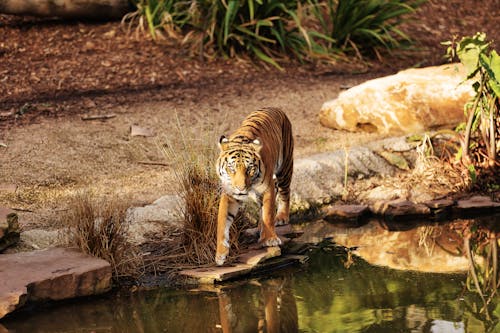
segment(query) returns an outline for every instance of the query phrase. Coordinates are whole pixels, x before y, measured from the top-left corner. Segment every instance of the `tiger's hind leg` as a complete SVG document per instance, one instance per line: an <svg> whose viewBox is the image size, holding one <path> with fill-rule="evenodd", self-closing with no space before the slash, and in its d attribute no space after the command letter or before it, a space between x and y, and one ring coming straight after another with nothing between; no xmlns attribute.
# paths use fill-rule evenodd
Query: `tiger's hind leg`
<svg viewBox="0 0 500 333"><path fill-rule="evenodd" d="M293 166L293 162L291 160L286 166L282 173L276 177L277 189L277 212L275 220L275 225L283 225L289 223L290 207L290 188L291 178Z"/></svg>
<svg viewBox="0 0 500 333"><path fill-rule="evenodd" d="M283 194L278 188L277 203L278 209L275 220L275 225L277 226L287 224L289 223L290 201L289 191L287 194Z"/></svg>
<svg viewBox="0 0 500 333"><path fill-rule="evenodd" d="M277 235L275 231L276 201L276 196L274 188L269 188L263 195L261 199L261 207L260 236L259 242L264 246L278 246L282 243L280 239Z"/></svg>

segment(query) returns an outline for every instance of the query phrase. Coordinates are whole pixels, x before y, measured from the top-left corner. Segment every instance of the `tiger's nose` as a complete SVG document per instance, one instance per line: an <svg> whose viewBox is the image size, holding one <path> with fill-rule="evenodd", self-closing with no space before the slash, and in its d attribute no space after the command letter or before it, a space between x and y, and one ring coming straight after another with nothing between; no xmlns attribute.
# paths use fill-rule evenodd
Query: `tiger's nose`
<svg viewBox="0 0 500 333"><path fill-rule="evenodd" d="M235 185L235 192L238 194L246 194L247 192L247 190L245 186L243 185L239 186L238 184L236 187Z"/></svg>

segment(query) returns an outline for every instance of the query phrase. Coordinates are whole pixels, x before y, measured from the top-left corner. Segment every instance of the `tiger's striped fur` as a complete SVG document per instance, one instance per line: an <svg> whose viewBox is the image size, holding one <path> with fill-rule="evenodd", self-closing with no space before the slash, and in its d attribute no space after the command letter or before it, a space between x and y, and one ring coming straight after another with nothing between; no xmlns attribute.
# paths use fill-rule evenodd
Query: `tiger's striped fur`
<svg viewBox="0 0 500 333"><path fill-rule="evenodd" d="M257 201L261 208L260 227L260 243L265 246L277 246L282 243L275 231L275 225L289 223L290 195L290 186L293 168L293 147L292 126L285 113L280 108L265 108L258 111L253 112L245 119L240 127L229 137L222 136L219 141L220 154L216 166L223 190L220 201L218 215L216 263L222 266L229 252L229 230L242 202L251 198ZM278 204L276 213L276 200Z"/></svg>

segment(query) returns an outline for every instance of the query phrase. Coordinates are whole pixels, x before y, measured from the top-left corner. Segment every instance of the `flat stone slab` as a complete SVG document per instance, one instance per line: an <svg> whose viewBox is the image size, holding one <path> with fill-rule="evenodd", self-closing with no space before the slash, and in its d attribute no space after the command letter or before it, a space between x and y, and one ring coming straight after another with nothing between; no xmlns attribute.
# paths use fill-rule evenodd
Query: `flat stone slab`
<svg viewBox="0 0 500 333"><path fill-rule="evenodd" d="M287 255L281 256L281 249L278 247L267 247L269 248L253 249L246 251L239 255L234 265L228 266L219 266L207 267L183 270L178 273L181 277L187 278L191 282L201 284L207 284L212 285L216 283L238 278L243 277L249 274L260 270L269 269L295 263L302 263L307 261L307 256L299 255Z"/></svg>
<svg viewBox="0 0 500 333"><path fill-rule="evenodd" d="M288 238L287 236L297 236L301 234L303 232L300 230L294 229L292 225L290 224L283 224L285 225L280 225L275 227L276 234L281 237ZM256 227L254 228L250 228L243 231L244 235L251 238L257 238L259 235L259 229L260 228Z"/></svg>
<svg viewBox="0 0 500 333"><path fill-rule="evenodd" d="M274 247L269 247L261 249L252 250L245 252L238 256L237 262L245 264L255 266L264 261L271 258L276 257L281 255L281 251L280 247L276 246Z"/></svg>
<svg viewBox="0 0 500 333"><path fill-rule="evenodd" d="M465 210L480 209L482 210L487 209L491 209L492 212L496 210L500 209L500 203L492 201L490 197L484 196L474 196L470 198L458 201L456 207L457 210Z"/></svg>
<svg viewBox="0 0 500 333"><path fill-rule="evenodd" d="M414 203L410 201L406 200L392 200L394 201L382 202L378 202L374 204L371 208L374 213L383 215L387 218L410 217L423 216L430 215L430 208L424 204Z"/></svg>
<svg viewBox="0 0 500 333"><path fill-rule="evenodd" d="M364 205L330 205L322 209L323 215L324 213L323 219L329 222L333 222L341 220L356 220L366 215L369 211L368 206Z"/></svg>
<svg viewBox="0 0 500 333"><path fill-rule="evenodd" d="M253 267L252 265L244 264L237 264L233 266L210 267L206 268L198 268L180 271L179 274L181 276L191 278L193 282L197 282L201 284L213 284L216 282L220 282L244 275L249 274Z"/></svg>
<svg viewBox="0 0 500 333"><path fill-rule="evenodd" d="M433 200L425 202L424 204L428 206L429 208L434 209L441 209L448 208L454 205L454 201L450 199L436 199L438 200Z"/></svg>
<svg viewBox="0 0 500 333"><path fill-rule="evenodd" d="M44 250L0 255L0 318L32 301L53 300L60 300L103 293L110 290L112 272L110 264L104 260L87 255L75 249L63 248L52 248Z"/></svg>

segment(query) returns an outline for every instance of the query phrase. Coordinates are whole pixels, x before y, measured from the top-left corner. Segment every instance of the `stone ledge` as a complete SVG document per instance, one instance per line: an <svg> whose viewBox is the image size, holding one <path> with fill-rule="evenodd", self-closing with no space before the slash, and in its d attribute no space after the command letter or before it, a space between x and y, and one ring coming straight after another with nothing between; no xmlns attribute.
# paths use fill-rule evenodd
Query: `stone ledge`
<svg viewBox="0 0 500 333"><path fill-rule="evenodd" d="M0 318L30 302L50 300L60 300L103 293L110 290L112 273L110 264L103 260L82 253L75 249L61 248L53 248L45 250L0 255Z"/></svg>
<svg viewBox="0 0 500 333"><path fill-rule="evenodd" d="M379 217L389 221L404 221L425 218L432 220L450 219L464 217L476 216L482 214L494 214L500 212L500 203L492 200L486 196L473 196L473 197L456 201L449 199L445 199L433 200L422 203L416 203L406 200L397 199L397 200L378 201L369 207L362 205L329 205L322 208L320 218L332 223L345 222L352 224L358 223L364 220L368 217Z"/></svg>

